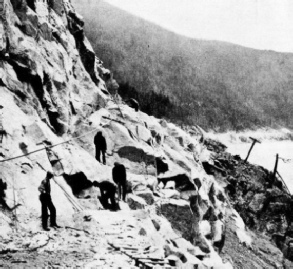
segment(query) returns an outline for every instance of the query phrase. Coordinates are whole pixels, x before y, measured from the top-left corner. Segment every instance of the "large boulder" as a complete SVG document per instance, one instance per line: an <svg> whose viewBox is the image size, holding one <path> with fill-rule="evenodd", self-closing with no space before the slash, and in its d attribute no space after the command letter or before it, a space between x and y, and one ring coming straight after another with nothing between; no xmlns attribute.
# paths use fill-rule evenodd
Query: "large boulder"
<svg viewBox="0 0 293 269"><path fill-rule="evenodd" d="M130 193L127 197L127 202L129 206L130 209L135 210L140 209L144 209L147 205L146 201L142 198L138 196L131 194Z"/></svg>
<svg viewBox="0 0 293 269"><path fill-rule="evenodd" d="M180 194L177 190L169 189L162 189L161 188L160 193L163 194L163 197L169 199L180 199Z"/></svg>
<svg viewBox="0 0 293 269"><path fill-rule="evenodd" d="M147 188L147 180L145 176L141 175L136 175L128 173L127 176L127 188L129 192L141 191L145 191Z"/></svg>
<svg viewBox="0 0 293 269"><path fill-rule="evenodd" d="M154 197L152 191L148 189L144 189L146 190L138 191L133 191L134 194L139 197L143 198L148 205L152 205L154 202Z"/></svg>
<svg viewBox="0 0 293 269"><path fill-rule="evenodd" d="M192 228L192 213L190 207L189 202L183 200L169 199L167 200L163 200L160 208L162 215L164 215L176 230L180 231L182 237L189 241L192 241L192 236L190 232Z"/></svg>

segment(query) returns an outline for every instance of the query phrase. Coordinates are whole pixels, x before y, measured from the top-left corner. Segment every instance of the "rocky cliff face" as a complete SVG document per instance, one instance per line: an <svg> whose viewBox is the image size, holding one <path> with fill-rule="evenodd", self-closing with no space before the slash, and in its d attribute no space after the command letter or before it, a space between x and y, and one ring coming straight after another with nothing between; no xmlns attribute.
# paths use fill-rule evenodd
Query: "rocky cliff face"
<svg viewBox="0 0 293 269"><path fill-rule="evenodd" d="M231 205L221 182L206 173L202 163L211 162L210 152L203 142L203 134L199 126L184 131L173 124L135 111L123 103L118 95L110 96L106 85L113 82L109 72L94 53L83 32L83 21L68 0L35 1L15 0L0 0L0 104L3 108L3 128L5 132L0 153L1 178L0 207L1 265L12 265L16 263L25 263L29 266L59 265L82 266L146 266L180 266L185 268L280 268L284 265L282 252L265 238L257 237L247 229L241 217ZM130 192L127 196L127 203L119 202L121 210L116 212L104 211L97 197L100 193L92 187L92 181L112 180L111 170L115 161L123 163L127 169L127 183ZM37 188L47 171L53 171L55 176L52 185L52 199L57 209L57 220L63 228L56 231L42 232L40 221L40 205ZM102 165L94 159L93 138L97 131L102 131L107 140L107 165Z"/></svg>

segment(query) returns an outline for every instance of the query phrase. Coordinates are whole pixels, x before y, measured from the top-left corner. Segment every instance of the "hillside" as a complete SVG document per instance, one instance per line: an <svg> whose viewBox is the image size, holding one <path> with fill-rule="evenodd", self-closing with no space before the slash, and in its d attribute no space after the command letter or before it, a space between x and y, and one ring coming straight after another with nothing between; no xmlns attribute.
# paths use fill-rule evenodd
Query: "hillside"
<svg viewBox="0 0 293 269"><path fill-rule="evenodd" d="M85 30L95 50L100 56L105 65L113 71L117 81L121 84L120 95L129 95L122 92L130 92L138 98L142 104L143 110L156 116L165 116L179 123L198 124L205 128L218 130L251 128L259 126L270 126L275 128L279 126L293 127L293 121L291 117L293 106L293 55L268 51L261 51L221 42L197 40L184 37L168 31L116 8L100 0L79 1L75 0L73 2L79 12L83 15L86 22ZM169 96L170 100L173 105L163 111L159 109L160 103L150 96L143 96L151 91ZM135 93L134 88L139 94Z"/></svg>
<svg viewBox="0 0 293 269"><path fill-rule="evenodd" d="M74 9L69 0L41 1L10 0L0 10L0 167L0 267L9 268L77 267L88 268L198 268L213 269L292 268L293 253L292 238L292 199L280 181L272 177L272 173L260 167L254 166L225 152L225 146L209 138L200 127L196 126L184 130L175 124L149 115L141 111L136 111L125 104L118 95L113 97L107 90L106 85L110 81L109 72L101 63L84 34L82 18ZM112 169L118 162L126 167L126 200L120 199L112 174ZM107 141L106 162L102 164L95 157L94 137L100 131ZM49 184L43 182L49 171L54 175ZM50 212L49 222L46 215L48 207ZM102 184L111 188L102 189ZM57 223L53 220L56 212Z"/></svg>

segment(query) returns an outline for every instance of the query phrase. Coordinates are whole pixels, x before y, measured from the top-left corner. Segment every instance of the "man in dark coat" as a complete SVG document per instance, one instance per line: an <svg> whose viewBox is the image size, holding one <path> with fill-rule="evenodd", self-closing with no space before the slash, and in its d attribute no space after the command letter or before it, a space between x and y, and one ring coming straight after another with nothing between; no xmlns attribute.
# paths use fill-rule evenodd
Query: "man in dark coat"
<svg viewBox="0 0 293 269"><path fill-rule="evenodd" d="M4 131L3 122L3 108L4 108L1 104L0 106L0 145L2 144L4 136L8 135L7 134L5 130Z"/></svg>
<svg viewBox="0 0 293 269"><path fill-rule="evenodd" d="M116 190L117 188L115 184L109 181L104 181L100 182L94 181L93 184L93 186L98 187L100 188L101 198L101 200L100 198L102 204L105 209L109 209L116 210L117 208L116 202L115 199ZM111 205L109 205L108 200L109 198L111 202Z"/></svg>
<svg viewBox="0 0 293 269"><path fill-rule="evenodd" d="M101 152L103 156L103 164L106 164L106 160L105 153L106 155L107 145L106 140L102 134L102 133L103 132L99 131L94 138L94 142L96 150L96 160L100 162L101 162L100 157Z"/></svg>
<svg viewBox="0 0 293 269"><path fill-rule="evenodd" d="M124 165L119 163L120 162L115 162L112 170L112 174L113 180L118 186L118 196L120 201L122 196L123 200L124 201L125 201L126 195L126 170Z"/></svg>
<svg viewBox="0 0 293 269"><path fill-rule="evenodd" d="M50 179L53 178L53 174L51 172L47 172L46 178L41 182L41 184L38 189L40 192L40 199L42 206L42 224L43 228L45 231L49 231L47 220L48 220L48 213L47 209L51 210L50 211L50 226L54 228L59 228L61 227L56 224L56 210L54 204L52 203L51 196L51 192Z"/></svg>

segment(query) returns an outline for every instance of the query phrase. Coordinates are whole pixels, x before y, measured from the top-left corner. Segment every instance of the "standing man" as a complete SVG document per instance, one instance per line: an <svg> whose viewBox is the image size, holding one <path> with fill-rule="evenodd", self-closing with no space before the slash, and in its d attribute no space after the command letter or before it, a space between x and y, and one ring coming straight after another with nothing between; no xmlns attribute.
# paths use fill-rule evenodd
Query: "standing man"
<svg viewBox="0 0 293 269"><path fill-rule="evenodd" d="M100 162L101 162L100 157L101 152L103 156L103 164L106 165L106 159L105 154L107 149L107 145L106 140L102 134L102 133L103 132L99 131L94 138L94 142L96 150L96 160Z"/></svg>
<svg viewBox="0 0 293 269"><path fill-rule="evenodd" d="M122 197L124 202L125 201L126 195L126 170L124 165L119 163L120 162L115 162L112 171L112 176L113 180L118 186L118 196L120 201L121 199Z"/></svg>
<svg viewBox="0 0 293 269"><path fill-rule="evenodd" d="M3 108L4 108L1 104L0 107L0 146L2 146L3 139L6 134L6 131L4 130L3 123Z"/></svg>
<svg viewBox="0 0 293 269"><path fill-rule="evenodd" d="M51 210L50 211L50 226L54 228L59 228L61 227L56 224L56 210L54 204L52 203L51 196L51 192L50 179L53 178L53 174L51 172L47 172L46 178L41 182L41 184L38 189L40 192L40 199L42 206L42 224L43 228L45 231L49 231L47 220L48 220L48 213L47 209Z"/></svg>

